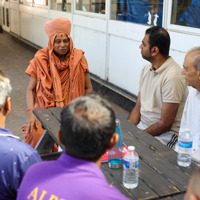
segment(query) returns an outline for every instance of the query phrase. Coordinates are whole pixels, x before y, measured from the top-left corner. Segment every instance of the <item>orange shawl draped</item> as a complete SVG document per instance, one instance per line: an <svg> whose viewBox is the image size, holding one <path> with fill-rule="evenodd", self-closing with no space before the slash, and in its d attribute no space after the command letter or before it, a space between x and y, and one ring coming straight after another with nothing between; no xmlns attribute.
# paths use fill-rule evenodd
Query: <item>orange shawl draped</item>
<svg viewBox="0 0 200 200"><path fill-rule="evenodd" d="M71 38L68 34L70 41L70 51L66 57L65 62L60 62L59 58L54 54L53 49L53 43L55 38L57 34L54 34L49 40L48 47L42 49L38 51L35 55L34 59L31 60L26 72L29 76L33 76L37 79L35 100L35 104L34 108L61 107L67 105L71 101L76 98L84 94L85 94L85 78L84 73L89 71L87 62L83 51L78 49L73 48L73 43ZM44 131L39 124L38 130L34 127L33 132L25 133L24 126L22 128L24 135L24 142L29 143L34 148L42 135ZM61 100L64 99L63 101L54 101L57 100Z"/></svg>
<svg viewBox="0 0 200 200"><path fill-rule="evenodd" d="M60 107L66 105L71 101L76 98L84 94L85 94L85 82L84 73L89 72L87 62L84 56L84 52L78 49L72 48L73 44L71 37L69 35L70 41L70 51L66 57L65 62L60 62L60 61L53 51L53 42L56 35L55 35L50 38L49 42L48 47L40 50L36 53L34 59L30 61L30 65L28 67L26 71L27 74L36 78L37 80L36 91L36 95L35 99L36 101L35 108L42 108L55 107L53 106ZM66 97L63 101L59 102L53 100L62 100L66 95Z"/></svg>

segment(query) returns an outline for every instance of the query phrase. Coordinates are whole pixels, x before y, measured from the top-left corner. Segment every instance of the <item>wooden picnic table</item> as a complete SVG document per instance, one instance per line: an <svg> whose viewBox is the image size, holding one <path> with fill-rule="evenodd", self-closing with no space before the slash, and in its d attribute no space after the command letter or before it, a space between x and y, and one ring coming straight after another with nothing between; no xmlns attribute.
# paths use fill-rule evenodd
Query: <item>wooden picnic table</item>
<svg viewBox="0 0 200 200"><path fill-rule="evenodd" d="M139 183L137 188L133 189L126 189L122 183L122 177L123 169L110 169L107 163L102 164L101 168L109 183L117 188L125 195L131 199L180 199L182 200L190 177L197 166L194 162L191 166L186 168L178 166L177 161L177 153L173 150L162 144L158 140L146 133L127 121L127 119L118 113L115 113L117 118L120 120L121 127L123 134L123 142L125 146L134 145L140 158L139 165ZM55 141L59 145L64 148L59 141L57 135L60 125L60 114L63 108L49 108L47 109L37 109L33 111L36 116L39 120L46 131L36 147L36 148L45 160L57 158L60 153L54 153L48 154Z"/></svg>

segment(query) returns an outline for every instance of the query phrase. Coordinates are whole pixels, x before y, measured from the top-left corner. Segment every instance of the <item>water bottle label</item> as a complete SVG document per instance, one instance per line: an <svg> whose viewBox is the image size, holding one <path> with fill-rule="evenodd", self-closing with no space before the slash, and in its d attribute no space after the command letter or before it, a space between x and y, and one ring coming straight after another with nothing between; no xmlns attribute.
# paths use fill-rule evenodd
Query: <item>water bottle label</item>
<svg viewBox="0 0 200 200"><path fill-rule="evenodd" d="M135 164L135 168L138 168L139 166L139 161L136 161Z"/></svg>
<svg viewBox="0 0 200 200"><path fill-rule="evenodd" d="M130 166L130 162L124 160L124 164L125 168L129 168Z"/></svg>
<svg viewBox="0 0 200 200"><path fill-rule="evenodd" d="M125 160L124 159L124 164L125 168L131 169L135 169L139 167L139 161L133 162L129 162Z"/></svg>
<svg viewBox="0 0 200 200"><path fill-rule="evenodd" d="M192 142L188 142L180 141L179 143L179 147L186 148L192 148Z"/></svg>

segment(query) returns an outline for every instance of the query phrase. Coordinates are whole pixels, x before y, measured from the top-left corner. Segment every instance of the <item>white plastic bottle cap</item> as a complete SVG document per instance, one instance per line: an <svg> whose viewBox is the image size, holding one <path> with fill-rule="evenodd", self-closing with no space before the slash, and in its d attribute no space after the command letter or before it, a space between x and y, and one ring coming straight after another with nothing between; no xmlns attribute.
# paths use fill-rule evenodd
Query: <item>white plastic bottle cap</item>
<svg viewBox="0 0 200 200"><path fill-rule="evenodd" d="M134 151L135 150L135 146L128 146L128 150L130 151Z"/></svg>
<svg viewBox="0 0 200 200"><path fill-rule="evenodd" d="M120 126L120 121L121 120L117 119L115 120L116 126Z"/></svg>

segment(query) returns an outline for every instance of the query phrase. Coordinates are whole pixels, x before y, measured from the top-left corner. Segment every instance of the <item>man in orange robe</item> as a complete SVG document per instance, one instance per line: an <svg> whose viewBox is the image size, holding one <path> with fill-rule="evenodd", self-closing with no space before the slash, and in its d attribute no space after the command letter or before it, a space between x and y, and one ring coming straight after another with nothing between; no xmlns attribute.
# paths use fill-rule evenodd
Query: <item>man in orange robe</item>
<svg viewBox="0 0 200 200"><path fill-rule="evenodd" d="M71 23L67 18L59 17L50 21L45 24L45 31L49 38L48 47L42 49L37 52L25 72L30 76L30 81L27 90L26 103L27 101L27 113L28 115L26 123L23 125L22 130L24 134L24 141L34 148L45 130L41 126L41 125L34 115L32 111L38 108L61 107L66 105L74 99L82 95L92 93L93 90L90 79L87 61L82 50L73 48L73 42L70 35L71 29Z"/></svg>

